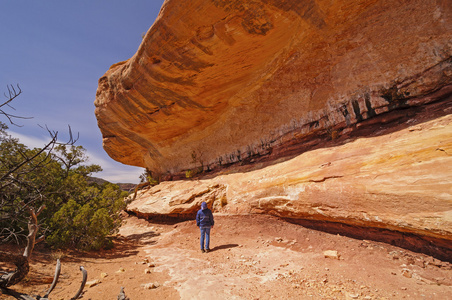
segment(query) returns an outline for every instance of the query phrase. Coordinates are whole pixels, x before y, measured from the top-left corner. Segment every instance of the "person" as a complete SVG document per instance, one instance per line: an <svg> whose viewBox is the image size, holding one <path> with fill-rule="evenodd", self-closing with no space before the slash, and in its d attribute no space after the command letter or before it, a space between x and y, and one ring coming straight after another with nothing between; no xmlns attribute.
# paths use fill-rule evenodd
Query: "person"
<svg viewBox="0 0 452 300"><path fill-rule="evenodd" d="M206 253L210 251L210 233L211 229L214 225L214 219L213 215L211 211L207 206L207 202L202 202L201 205L201 209L197 211L196 220L197 225L200 229L200 234L201 232L200 240L201 252ZM205 248L204 245L204 240L205 242Z"/></svg>

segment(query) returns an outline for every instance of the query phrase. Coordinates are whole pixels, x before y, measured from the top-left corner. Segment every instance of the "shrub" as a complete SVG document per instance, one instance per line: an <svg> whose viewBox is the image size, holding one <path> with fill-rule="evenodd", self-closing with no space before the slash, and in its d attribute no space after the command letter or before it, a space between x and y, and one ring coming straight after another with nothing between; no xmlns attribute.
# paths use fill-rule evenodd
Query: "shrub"
<svg viewBox="0 0 452 300"><path fill-rule="evenodd" d="M0 132L0 208L0 241L25 239L28 230L27 225L28 214L26 213L29 208L46 207L39 216L38 222L46 237L46 242L54 248L63 248L72 247L86 250L99 249L110 244L108 236L116 232L120 225L119 213L125 206L124 198L129 194L123 191L115 184L107 183L101 185L94 183L89 183L89 175L102 170L99 165L84 165L88 159L82 146L64 145L56 145L51 151L43 152L38 148L30 149L13 138L6 133L6 126L2 125Z"/></svg>

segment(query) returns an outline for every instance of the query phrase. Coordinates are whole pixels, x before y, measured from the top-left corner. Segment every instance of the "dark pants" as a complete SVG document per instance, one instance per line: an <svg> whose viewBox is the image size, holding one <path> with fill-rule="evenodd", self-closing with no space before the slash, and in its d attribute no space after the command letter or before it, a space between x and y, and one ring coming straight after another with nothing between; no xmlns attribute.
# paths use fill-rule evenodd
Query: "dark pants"
<svg viewBox="0 0 452 300"><path fill-rule="evenodd" d="M201 249L210 249L210 233L211 227L201 227L200 230L201 231L200 244ZM204 247L204 239L205 241L205 248Z"/></svg>

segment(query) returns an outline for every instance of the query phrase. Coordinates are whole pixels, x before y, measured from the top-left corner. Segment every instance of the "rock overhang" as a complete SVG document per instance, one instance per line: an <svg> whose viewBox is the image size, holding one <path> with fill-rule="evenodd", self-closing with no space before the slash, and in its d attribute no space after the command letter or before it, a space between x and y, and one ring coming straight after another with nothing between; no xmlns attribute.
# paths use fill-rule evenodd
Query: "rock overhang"
<svg viewBox="0 0 452 300"><path fill-rule="evenodd" d="M146 35L136 54L130 60L113 65L100 80L96 98L96 115L103 137L104 148L111 157L123 163L147 168L158 174L175 173L198 169L209 170L255 157L268 155L276 145L308 141L300 138L318 134L339 135L348 133L363 121L406 105L420 105L438 98L427 96L451 84L451 9L445 1L411 1L396 3L381 0L331 1L286 1L282 0L242 1L229 1L199 0L187 2L171 0L165 2L158 18Z"/></svg>

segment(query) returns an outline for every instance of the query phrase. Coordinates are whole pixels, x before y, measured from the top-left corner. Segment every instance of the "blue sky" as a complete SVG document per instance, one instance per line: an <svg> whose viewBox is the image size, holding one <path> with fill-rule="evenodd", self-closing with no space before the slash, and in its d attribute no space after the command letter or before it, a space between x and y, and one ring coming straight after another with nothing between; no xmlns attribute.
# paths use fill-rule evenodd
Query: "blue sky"
<svg viewBox="0 0 452 300"><path fill-rule="evenodd" d="M111 159L102 148L102 137L94 113L94 103L98 80L112 64L129 59L138 49L142 36L153 24L164 0L106 0L102 1L90 0L69 1L55 0L28 1L22 0L0 0L0 103L7 99L2 95L7 91L7 85L20 85L23 93L11 103L15 110L7 109L9 113L34 118L29 120L15 120L23 127L9 126L9 133L19 138L21 142L31 147L42 147L48 138L48 133L37 125L48 126L50 130L58 131L61 142L68 138L68 124L80 137L77 144L86 148L91 163L101 165L104 171L94 175L113 182L138 182L143 169L124 165ZM8 120L0 117L6 124Z"/></svg>

